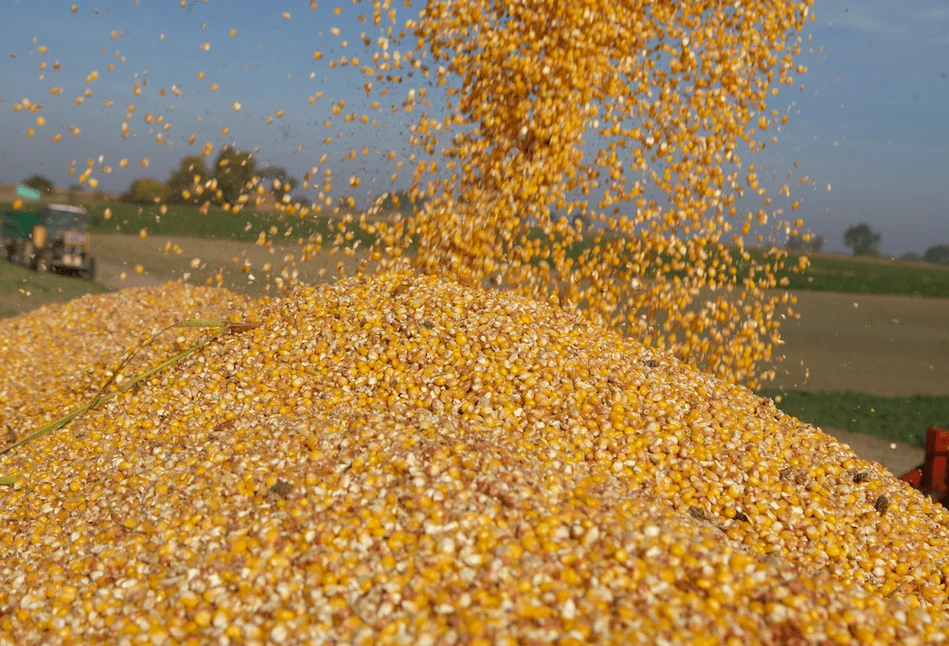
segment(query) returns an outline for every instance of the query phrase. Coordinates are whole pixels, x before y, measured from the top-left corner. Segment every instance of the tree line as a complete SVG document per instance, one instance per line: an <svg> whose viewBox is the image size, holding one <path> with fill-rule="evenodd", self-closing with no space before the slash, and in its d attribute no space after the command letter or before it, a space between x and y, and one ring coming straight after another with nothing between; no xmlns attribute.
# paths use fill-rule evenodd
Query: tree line
<svg viewBox="0 0 949 646"><path fill-rule="evenodd" d="M142 204L156 203L177 204L201 204L208 202L215 204L235 203L241 194L247 193L258 183L262 183L267 190L272 190L278 201L298 187L298 180L280 166L268 166L258 170L256 161L251 153L234 148L224 147L219 153L211 170L200 155L188 155L181 159L166 181L150 177L137 177L119 198L123 202ZM23 185L32 188L45 196L51 195L55 189L53 182L46 177L36 174L23 181ZM81 190L79 185L70 186L70 191Z"/></svg>
<svg viewBox="0 0 949 646"><path fill-rule="evenodd" d="M849 227L844 234L845 245L852 250L854 255L871 256L879 255L879 249L882 237L880 233L874 230L865 222ZM928 247L922 255L911 251L901 255L899 260L945 264L949 264L949 244L939 244Z"/></svg>
<svg viewBox="0 0 949 646"><path fill-rule="evenodd" d="M844 233L844 244L856 256L876 256L880 254L880 246L882 239L882 234L874 230L868 223L860 223L849 227ZM949 244L938 244L930 247L922 254L910 251L901 255L900 260L932 263L939 264L949 264ZM822 236L802 236L795 231L788 235L785 246L788 250L799 251L821 251L826 241Z"/></svg>
<svg viewBox="0 0 949 646"><path fill-rule="evenodd" d="M298 181L281 166L268 166L258 172L256 161L251 153L234 148L223 148L218 154L212 170L208 169L203 157L196 155L184 156L166 182L146 177L135 179L128 190L119 197L123 201L135 203L202 204L208 201L218 204L235 203L241 194L248 192L257 177L280 200L298 186ZM856 256L879 256L882 235L865 222L848 227L844 234L844 244ZM820 252L826 244L826 238L816 235L802 235L795 231L788 235L785 245L791 251ZM949 244L937 244L928 248L923 254L908 251L900 256L901 260L945 264L949 264ZM53 182L41 175L33 175L21 183L46 196L55 190ZM396 196L402 192L388 196L382 208L399 209L404 207Z"/></svg>
<svg viewBox="0 0 949 646"><path fill-rule="evenodd" d="M135 203L202 204L209 201L216 204L235 203L241 195L247 193L255 184L255 180L264 184L265 188L274 192L277 200L281 200L298 186L298 180L290 175L283 167L271 165L259 170L252 153L233 148L225 147L219 152L212 169L208 168L203 157L198 155L188 155L181 159L166 181L145 177L135 179L127 192L119 198L123 201Z"/></svg>
<svg viewBox="0 0 949 646"><path fill-rule="evenodd" d="M882 237L880 233L876 232L866 222L848 227L844 234L844 244L856 256L872 256L879 255L879 248ZM826 238L811 234L801 235L796 230L788 234L785 246L788 250L816 252L821 251L826 243Z"/></svg>

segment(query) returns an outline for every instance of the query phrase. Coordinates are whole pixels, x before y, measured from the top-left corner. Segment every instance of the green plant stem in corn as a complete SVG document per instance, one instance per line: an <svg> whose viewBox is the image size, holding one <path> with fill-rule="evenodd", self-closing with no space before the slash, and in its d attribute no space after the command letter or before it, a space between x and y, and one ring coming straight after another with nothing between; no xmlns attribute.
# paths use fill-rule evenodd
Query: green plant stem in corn
<svg viewBox="0 0 949 646"><path fill-rule="evenodd" d="M235 322L220 320L201 320L193 319L178 322L160 330L152 335L133 352L125 358L119 367L92 400L61 417L45 425L1 450L0 455L10 452L63 427L87 411L130 389L140 382L207 346L225 333L238 332L258 327L258 324L245 322ZM157 337L170 329L183 327L202 328L216 328L215 332L199 342L137 375L116 391L109 393L105 392L130 360ZM0 478L0 485L14 485L16 476Z"/></svg>

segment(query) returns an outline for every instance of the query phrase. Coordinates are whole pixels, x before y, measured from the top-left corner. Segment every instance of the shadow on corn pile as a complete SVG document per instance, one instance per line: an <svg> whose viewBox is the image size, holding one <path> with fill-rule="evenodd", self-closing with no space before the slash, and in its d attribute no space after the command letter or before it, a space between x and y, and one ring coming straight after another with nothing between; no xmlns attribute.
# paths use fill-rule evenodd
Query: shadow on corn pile
<svg viewBox="0 0 949 646"><path fill-rule="evenodd" d="M298 290L285 299L252 303L221 290L170 285L84 298L0 323L0 419L16 437L93 398L118 364L151 333L182 318L231 317L261 326L226 336L81 416L63 429L3 456L0 475L18 475L15 485L0 489L0 636L11 642L174 641L405 643L593 641L671 643L930 642L947 632L948 515L877 464L866 462L822 432L785 415L768 401L586 323L551 306L430 278L392 274ZM112 388L202 338L200 330L175 330L144 348L113 382Z"/></svg>

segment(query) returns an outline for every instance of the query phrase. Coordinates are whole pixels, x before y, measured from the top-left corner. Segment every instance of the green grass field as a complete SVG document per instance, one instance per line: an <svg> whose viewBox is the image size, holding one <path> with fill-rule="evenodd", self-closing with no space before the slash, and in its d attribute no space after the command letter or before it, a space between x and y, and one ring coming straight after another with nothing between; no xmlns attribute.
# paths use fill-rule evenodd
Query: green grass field
<svg viewBox="0 0 949 646"><path fill-rule="evenodd" d="M261 232L269 233L271 227L276 226L279 236L289 242L296 242L298 238L319 234L327 241L332 241L336 233L334 228L340 220L332 217L308 215L304 218L272 212L260 212L249 209L242 210L235 214L213 207L205 214L201 214L197 206L181 205L168 206L166 213L162 214L159 205L143 205L120 203L95 203L86 206L89 216L89 230L95 233L119 233L138 234L143 228L151 235L170 237L175 236L252 242L256 241ZM361 239L363 246L372 241L373 237L354 226L350 226L356 239ZM0 211L12 208L11 203L0 204ZM105 209L110 209L111 215L109 219L104 218Z"/></svg>
<svg viewBox="0 0 949 646"><path fill-rule="evenodd" d="M151 235L178 236L253 242L257 240L260 233L265 231L270 238L270 229L275 226L279 236L289 242L319 234L327 241L332 241L336 234L335 226L341 221L333 217L308 215L303 218L272 212L260 212L250 209L242 210L235 214L211 207L206 214L201 214L198 207L182 205L169 207L164 215L157 205L118 204L96 205L88 208L91 218L90 230L94 232L125 233L137 233L144 228ZM373 241L373 237L354 226L350 226L356 239L361 240L364 245ZM103 216L106 207L111 210L111 218L107 221Z"/></svg>
<svg viewBox="0 0 949 646"><path fill-rule="evenodd" d="M776 404L781 410L802 420L820 427L824 426L843 429L920 447L924 444L926 431L931 424L943 428L949 428L949 397L925 396L897 397L882 397L859 393L831 392L785 391L769 389L758 393L776 399Z"/></svg>
<svg viewBox="0 0 949 646"><path fill-rule="evenodd" d="M949 266L924 263L913 263L874 257L857 257L821 253L808 255L811 265L803 274L788 273L789 289L840 292L859 294L882 294L916 296L932 298L949 298ZM788 266L795 265L800 254L789 254Z"/></svg>
<svg viewBox="0 0 949 646"><path fill-rule="evenodd" d="M72 276L60 275L55 273L39 274L27 268L0 259L0 317L12 316L29 311L45 304L70 300L88 293L101 293L109 290L100 284Z"/></svg>
<svg viewBox="0 0 949 646"><path fill-rule="evenodd" d="M792 272L790 268L797 267L801 252L790 252L785 260L786 269L775 277L788 279L787 289L860 294L898 295L932 298L949 298L949 265L941 265L898 261L881 257L859 257L826 253L807 254L811 266L803 273ZM573 245L566 253L575 260L581 253L593 248L593 241L588 238ZM765 257L765 249L748 248L750 255L759 262ZM545 236L539 233L529 237L544 240ZM740 272L743 264L739 261L737 266ZM682 274L674 271L668 275Z"/></svg>

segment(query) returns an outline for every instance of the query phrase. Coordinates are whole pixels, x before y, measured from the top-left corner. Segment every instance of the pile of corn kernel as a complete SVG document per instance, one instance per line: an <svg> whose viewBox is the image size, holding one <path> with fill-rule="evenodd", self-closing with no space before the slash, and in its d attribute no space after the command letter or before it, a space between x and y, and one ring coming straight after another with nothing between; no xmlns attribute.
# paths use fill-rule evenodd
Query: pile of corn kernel
<svg viewBox="0 0 949 646"><path fill-rule="evenodd" d="M178 318L222 316L259 323L259 327L226 336L76 419L63 429L1 456L0 476L19 475L14 486L0 488L0 643L394 643L398 644L631 643L934 643L949 632L946 578L949 574L949 514L875 464L863 461L824 433L779 412L771 402L584 322L581 316L510 294L461 287L440 279L392 273L296 291L284 299L250 304L221 290L172 285L81 299L0 323L0 422L20 435L92 396L126 355L151 333ZM130 376L201 337L171 331L138 354L126 369Z"/></svg>

